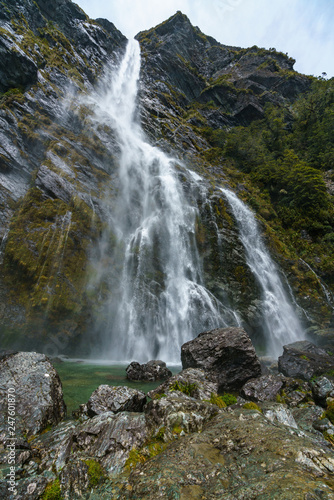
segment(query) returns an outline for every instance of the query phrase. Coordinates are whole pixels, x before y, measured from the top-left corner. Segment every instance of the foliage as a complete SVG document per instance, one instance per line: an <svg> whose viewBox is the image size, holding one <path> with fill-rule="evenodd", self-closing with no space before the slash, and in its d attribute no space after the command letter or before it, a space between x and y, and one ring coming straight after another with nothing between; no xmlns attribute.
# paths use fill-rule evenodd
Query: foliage
<svg viewBox="0 0 334 500"><path fill-rule="evenodd" d="M41 498L41 500L62 500L63 498L62 493L61 495L60 483L59 479L57 479L51 483L48 484Z"/></svg>
<svg viewBox="0 0 334 500"><path fill-rule="evenodd" d="M215 393L211 393L210 398L209 400L205 400L207 401L219 407L219 408L223 408L227 406L226 402L224 401L222 397Z"/></svg>
<svg viewBox="0 0 334 500"><path fill-rule="evenodd" d="M226 406L229 406L237 403L237 399L236 396L230 393L224 393L224 394L220 396L221 400L225 403Z"/></svg>
<svg viewBox="0 0 334 500"><path fill-rule="evenodd" d="M198 386L197 385L196 383L184 383L184 384L178 381L175 381L170 387L170 391L179 391L189 396L192 396L195 391L196 391Z"/></svg>

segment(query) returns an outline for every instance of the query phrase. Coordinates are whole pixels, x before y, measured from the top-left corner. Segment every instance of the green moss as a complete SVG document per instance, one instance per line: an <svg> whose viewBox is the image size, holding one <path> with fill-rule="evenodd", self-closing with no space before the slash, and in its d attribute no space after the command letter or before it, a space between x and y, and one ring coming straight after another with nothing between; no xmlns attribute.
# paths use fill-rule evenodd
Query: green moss
<svg viewBox="0 0 334 500"><path fill-rule="evenodd" d="M74 197L68 205L63 200L46 198L38 188L32 188L28 192L12 220L7 242L4 259L6 275L6 280L19 300L26 308L28 314L32 317L38 314L46 314L50 319L69 314L80 312L84 304L87 262L87 250L92 241L99 236L99 223L92 211L83 201Z"/></svg>
<svg viewBox="0 0 334 500"><path fill-rule="evenodd" d="M252 410L256 410L260 412L262 412L262 410L256 403L252 402L248 402L243 405L243 408Z"/></svg>
<svg viewBox="0 0 334 500"><path fill-rule="evenodd" d="M63 496L62 496L60 487L60 483L59 479L56 479L56 480L49 484L47 486L44 492L41 497L41 500L63 500Z"/></svg>
<svg viewBox="0 0 334 500"><path fill-rule="evenodd" d="M85 461L85 462L88 467L89 487L94 488L104 481L106 477L105 472L102 466L96 460L90 459Z"/></svg>
<svg viewBox="0 0 334 500"><path fill-rule="evenodd" d="M134 448L130 451L128 459L126 461L124 466L126 470L130 471L135 468L139 465L144 463L147 459L143 453L139 450L136 448Z"/></svg>
<svg viewBox="0 0 334 500"><path fill-rule="evenodd" d="M179 391L189 396L192 396L195 391L196 391L198 387L196 383L184 383L184 384L178 381L176 381L170 386L169 390L172 391Z"/></svg>
<svg viewBox="0 0 334 500"><path fill-rule="evenodd" d="M327 405L327 407L324 413L323 418L328 418L333 425L334 423L334 401L330 401Z"/></svg>

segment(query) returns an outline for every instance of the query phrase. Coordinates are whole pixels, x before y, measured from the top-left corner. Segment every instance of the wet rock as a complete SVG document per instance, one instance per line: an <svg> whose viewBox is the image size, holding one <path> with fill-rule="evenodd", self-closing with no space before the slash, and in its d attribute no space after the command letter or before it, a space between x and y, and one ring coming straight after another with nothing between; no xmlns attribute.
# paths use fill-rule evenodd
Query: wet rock
<svg viewBox="0 0 334 500"><path fill-rule="evenodd" d="M137 362L131 362L129 366L126 368L127 378L134 381L140 380L149 381L163 380L172 376L172 372L168 369L165 362L158 360L152 360L145 364L141 364Z"/></svg>
<svg viewBox="0 0 334 500"><path fill-rule="evenodd" d="M15 399L15 407L16 427L29 436L37 434L50 425L57 424L66 415L66 407L64 402L61 381L56 371L46 356L42 354L31 352L20 352L3 358L0 362L1 415L7 422L8 410L8 392L10 389L11 399Z"/></svg>
<svg viewBox="0 0 334 500"><path fill-rule="evenodd" d="M279 357L278 361L279 371L288 377L299 378L309 381L314 375L321 375L334 368L334 359L325 350L318 347L308 341L300 341L284 346L283 349L283 355Z"/></svg>
<svg viewBox="0 0 334 500"><path fill-rule="evenodd" d="M152 429L155 435L163 428L164 439L167 441L173 438L173 432L177 429L176 433L184 432L182 433L200 432L206 422L219 412L218 407L202 401L198 401L193 398L179 392L174 393L170 393L166 396L159 399L150 401L145 408L145 412L148 426Z"/></svg>
<svg viewBox="0 0 334 500"><path fill-rule="evenodd" d="M148 392L147 396L153 399L160 394L167 394L178 382L182 386L186 386L190 389L191 397L201 400L210 399L211 393L218 393L218 384L210 380L208 375L203 370L194 368L188 368L173 376L153 390Z"/></svg>
<svg viewBox="0 0 334 500"><path fill-rule="evenodd" d="M249 380L242 388L240 392L241 396L249 400L256 402L270 400L274 400L279 393L282 388L284 384L282 378L272 375L264 375L258 378Z"/></svg>
<svg viewBox="0 0 334 500"><path fill-rule="evenodd" d="M73 433L77 424L72 421L67 422L63 422L48 432L44 433L31 442L31 448L34 457L38 459L39 466L39 470L52 470L59 472L65 465L70 457L73 440Z"/></svg>
<svg viewBox="0 0 334 500"><path fill-rule="evenodd" d="M91 458L99 461L109 475L114 474L121 471L127 459L132 448L140 448L150 435L144 414L136 413L123 412L115 414L111 412L106 412L93 417L74 429L72 451L79 457Z"/></svg>
<svg viewBox="0 0 334 500"><path fill-rule="evenodd" d="M183 368L202 368L213 380L218 382L219 390L236 390L241 388L249 379L261 376L261 366L252 343L244 328L229 327L201 333L198 337L193 340L188 342L181 347L181 358Z"/></svg>
<svg viewBox="0 0 334 500"><path fill-rule="evenodd" d="M334 397L334 387L332 383L327 377L321 377L311 382L312 394L315 402L320 405L324 407L326 406L326 399L329 397Z"/></svg>
<svg viewBox="0 0 334 500"><path fill-rule="evenodd" d="M294 418L292 412L284 405L280 404L276 404L263 409L263 415L267 418L272 422L277 422L287 426L292 427L296 429L299 428Z"/></svg>
<svg viewBox="0 0 334 500"><path fill-rule="evenodd" d="M291 411L293 416L299 428L307 432L314 432L314 428L313 423L319 420L323 414L323 408L316 405L312 405L307 407L293 408Z"/></svg>
<svg viewBox="0 0 334 500"><path fill-rule="evenodd" d="M189 435L175 442L162 453L133 471L123 487L120 499L144 498L148 500L159 498L178 498L191 499L200 498L229 500L234 499L276 498L282 500L304 498L315 498L334 499L334 493L332 487L332 472L334 468L334 454L331 449L303 435L296 429L277 423L273 423L260 413L242 409L231 411L225 409L205 425L201 433Z"/></svg>
<svg viewBox="0 0 334 500"><path fill-rule="evenodd" d="M143 392L124 386L116 387L105 385L100 385L91 395L87 403L87 410L88 416L92 417L99 414L110 411L116 413L124 411L137 412L143 411L143 408L146 403L146 396Z"/></svg>

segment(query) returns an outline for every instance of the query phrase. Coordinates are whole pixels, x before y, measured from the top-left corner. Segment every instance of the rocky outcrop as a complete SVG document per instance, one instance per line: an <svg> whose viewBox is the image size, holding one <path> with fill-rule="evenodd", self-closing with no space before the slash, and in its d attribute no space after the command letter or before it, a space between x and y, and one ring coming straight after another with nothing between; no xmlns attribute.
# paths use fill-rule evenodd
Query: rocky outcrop
<svg viewBox="0 0 334 500"><path fill-rule="evenodd" d="M63 419L66 413L66 407L64 402L61 381L56 371L46 356L42 354L21 352L5 355L0 361L1 413L2 421L1 426L2 434L6 434L7 416L14 415L16 420L16 429L29 436L37 434L50 425L55 425ZM14 408L9 414L9 401Z"/></svg>
<svg viewBox="0 0 334 500"><path fill-rule="evenodd" d="M98 415L105 412L110 412L117 413L126 411L133 412L141 412L146 402L146 396L143 392L124 386L115 387L106 385L100 385L91 395L87 403L87 412L90 417Z"/></svg>
<svg viewBox="0 0 334 500"><path fill-rule="evenodd" d="M201 434L192 434L175 443L159 455L134 471L124 485L120 498L125 499L143 498L152 499L167 495L172 491L174 496L186 498L219 498L223 499L240 498L256 498L260 495L269 498L285 498L314 497L332 499L334 495L331 483L334 470L334 455L332 450L315 443L312 439L301 435L299 430L277 423L273 424L258 411L239 409L232 412L224 410L205 426Z"/></svg>
<svg viewBox="0 0 334 500"><path fill-rule="evenodd" d="M184 344L181 348L181 359L183 368L200 368L215 381L218 382L219 391L240 389L248 379L261 376L261 366L252 343L244 329L240 328L223 328L202 333L195 339Z"/></svg>
<svg viewBox="0 0 334 500"><path fill-rule="evenodd" d="M144 381L150 381L163 380L168 378L172 376L172 372L168 369L165 362L158 360L152 360L147 363L143 364L136 362L131 362L129 366L126 369L127 378L130 380L137 381L141 380Z"/></svg>
<svg viewBox="0 0 334 500"><path fill-rule="evenodd" d="M300 341L284 346L283 349L283 355L278 358L278 367L280 372L289 377L300 378L308 381L314 376L318 376L324 374L329 371L334 369L334 358L328 354L325 350L318 347L308 341Z"/></svg>

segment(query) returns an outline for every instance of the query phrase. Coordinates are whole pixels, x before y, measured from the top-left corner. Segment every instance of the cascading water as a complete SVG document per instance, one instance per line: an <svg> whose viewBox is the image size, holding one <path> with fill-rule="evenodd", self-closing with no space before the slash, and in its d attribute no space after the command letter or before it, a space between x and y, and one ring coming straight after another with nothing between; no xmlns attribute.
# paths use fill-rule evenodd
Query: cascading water
<svg viewBox="0 0 334 500"><path fill-rule="evenodd" d="M303 339L303 331L298 318L295 313L288 299L275 264L267 251L260 235L257 222L251 210L232 192L226 189L221 189L230 206L234 216L238 224L240 233L240 238L245 248L247 263L258 282L262 290L262 310L266 333L266 338L268 342L267 351L272 355L276 356L282 354L282 345Z"/></svg>
<svg viewBox="0 0 334 500"><path fill-rule="evenodd" d="M119 163L119 191L112 214L111 227L117 241L113 253L113 261L122 271L108 283L112 293L106 305L101 328L105 330L104 353L112 359L129 359L146 360L159 357L171 361L179 361L180 346L203 330L236 323L235 314L217 301L203 285L201 265L196 245L195 226L198 213L196 205L192 201L192 185L196 190L196 183L190 174L184 171L188 178L186 195L177 174L176 161L166 156L163 152L149 144L135 116L136 112L137 85L140 69L140 45L134 40L129 42L124 58L109 87L94 98L100 110L99 117L116 132L120 148Z"/></svg>

